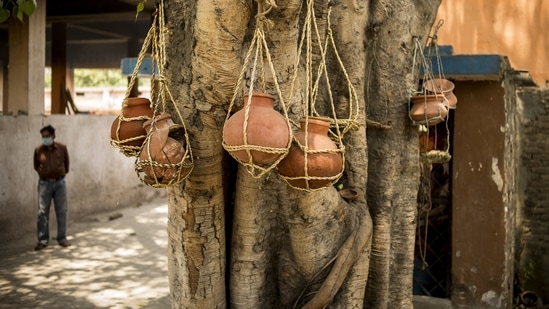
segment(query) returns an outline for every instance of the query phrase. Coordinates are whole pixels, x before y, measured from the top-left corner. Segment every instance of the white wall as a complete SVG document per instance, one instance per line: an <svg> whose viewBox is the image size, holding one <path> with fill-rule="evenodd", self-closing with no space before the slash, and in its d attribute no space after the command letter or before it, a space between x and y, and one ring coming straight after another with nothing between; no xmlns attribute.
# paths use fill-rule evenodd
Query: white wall
<svg viewBox="0 0 549 309"><path fill-rule="evenodd" d="M68 234L70 235L70 222L91 214L134 205L165 193L165 189L155 189L142 184L134 171L135 158L124 157L117 149L110 146L110 128L115 115L53 115L49 116L0 116L0 242L18 237L26 233L36 233L37 199L38 176L34 170L32 161L34 148L41 143L40 129L49 123L56 128L56 140L67 145L71 162L70 171L66 178L68 192L69 222ZM50 236L57 236L53 204L50 211Z"/></svg>

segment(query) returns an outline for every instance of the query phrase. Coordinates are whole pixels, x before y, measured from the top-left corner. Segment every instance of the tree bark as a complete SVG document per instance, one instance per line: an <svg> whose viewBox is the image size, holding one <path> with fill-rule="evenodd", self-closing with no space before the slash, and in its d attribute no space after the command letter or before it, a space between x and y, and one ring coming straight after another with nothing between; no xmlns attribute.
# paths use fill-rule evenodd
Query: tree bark
<svg viewBox="0 0 549 309"><path fill-rule="evenodd" d="M407 103L409 98L409 90L416 87L417 77L411 76L413 60L413 36L419 36L422 42L426 41L430 28L433 23L440 0L416 0L412 1L398 0L388 1L372 0L370 8L371 15L366 36L367 48L368 70L366 84L366 99L368 103L368 119L391 127L387 131L371 127L367 131L369 163L368 168L368 202L373 217L374 231L370 269L366 295L366 307L371 308L412 308L412 292L413 262L416 216L416 199L419 181L418 130L412 125L408 117Z"/></svg>
<svg viewBox="0 0 549 309"><path fill-rule="evenodd" d="M357 93L358 105L355 129L345 135L345 170L341 182L360 193L355 201L345 202L334 187L312 192L296 190L288 186L274 170L259 178L253 178L242 165L235 172L222 147L222 127L255 27L266 20L257 18L257 1L165 0L168 29L166 78L189 130L195 166L189 178L179 187L170 188L168 222L169 248L168 257L172 308L411 308L411 296L416 202L419 174L417 132L408 119L407 108L408 91L415 81L411 75L413 35L420 35L424 42L441 0L357 0L315 1L315 7L321 34L326 36L328 11L331 7L331 28L338 51L347 71L342 71L333 51L328 54L327 64L331 86L319 89L317 111L331 117L331 92L339 119L349 116L349 79ZM303 90L290 94L293 73L304 68L303 58L295 67L306 5L302 0L279 0L267 15L266 35L272 63L276 70L277 84L271 77L267 67L264 90L277 97L276 109L282 111L276 83L285 97L289 117L296 123L305 111ZM306 83L306 77L301 72L293 87L301 90ZM249 70L245 77L245 89L251 85ZM314 59L317 66L321 55L316 47ZM263 0L260 7L269 7L275 3ZM226 239L230 239L230 255L226 255Z"/></svg>

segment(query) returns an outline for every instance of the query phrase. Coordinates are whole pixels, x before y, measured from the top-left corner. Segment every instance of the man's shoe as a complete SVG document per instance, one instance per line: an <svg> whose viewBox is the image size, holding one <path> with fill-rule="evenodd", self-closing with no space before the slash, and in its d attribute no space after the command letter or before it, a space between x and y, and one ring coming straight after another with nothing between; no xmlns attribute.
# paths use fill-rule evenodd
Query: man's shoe
<svg viewBox="0 0 549 309"><path fill-rule="evenodd" d="M71 245L69 241L68 240L64 240L60 242L59 241L59 245L63 247L67 247Z"/></svg>
<svg viewBox="0 0 549 309"><path fill-rule="evenodd" d="M37 251L41 250L47 247L47 245L41 242L40 242L35 246L34 250Z"/></svg>

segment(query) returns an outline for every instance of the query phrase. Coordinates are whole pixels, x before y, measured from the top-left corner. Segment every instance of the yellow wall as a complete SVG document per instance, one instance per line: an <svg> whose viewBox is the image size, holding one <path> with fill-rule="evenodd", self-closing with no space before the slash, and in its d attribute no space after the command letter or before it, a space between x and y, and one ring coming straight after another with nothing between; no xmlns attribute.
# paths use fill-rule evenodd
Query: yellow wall
<svg viewBox="0 0 549 309"><path fill-rule="evenodd" d="M441 18L445 21L438 34L438 45L453 45L455 54L500 54L508 57L513 68L519 70L527 70L540 86L544 86L549 79L549 0L443 0L438 12L437 21Z"/></svg>

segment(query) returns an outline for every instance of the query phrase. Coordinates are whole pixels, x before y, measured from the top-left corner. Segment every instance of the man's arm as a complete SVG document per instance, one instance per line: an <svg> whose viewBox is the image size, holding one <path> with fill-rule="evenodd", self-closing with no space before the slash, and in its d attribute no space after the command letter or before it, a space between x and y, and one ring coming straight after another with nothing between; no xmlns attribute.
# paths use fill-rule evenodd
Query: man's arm
<svg viewBox="0 0 549 309"><path fill-rule="evenodd" d="M37 149L35 149L33 156L33 163L35 171L39 172L38 171L40 170L41 166L39 161Z"/></svg>
<svg viewBox="0 0 549 309"><path fill-rule="evenodd" d="M65 168L65 173L68 174L69 170L70 161L67 147L64 148L65 158L64 162Z"/></svg>

